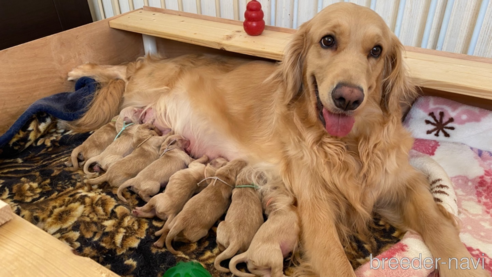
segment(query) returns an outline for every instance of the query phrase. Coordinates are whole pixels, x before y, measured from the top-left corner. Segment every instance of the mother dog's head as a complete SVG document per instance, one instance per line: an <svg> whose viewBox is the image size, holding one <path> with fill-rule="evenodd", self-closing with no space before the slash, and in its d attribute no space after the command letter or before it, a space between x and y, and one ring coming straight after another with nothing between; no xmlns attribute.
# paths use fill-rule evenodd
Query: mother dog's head
<svg viewBox="0 0 492 277"><path fill-rule="evenodd" d="M330 135L338 137L347 136L354 127L362 124L365 120L377 114L401 119L401 104L414 95L408 84L402 60L402 45L380 16L368 8L348 3L337 3L324 9L311 20L302 25L289 45L281 65L281 71L284 81L287 85L287 100L291 103L300 97L307 97L307 102L312 104L313 111L308 113L310 117L317 117L321 124Z"/></svg>

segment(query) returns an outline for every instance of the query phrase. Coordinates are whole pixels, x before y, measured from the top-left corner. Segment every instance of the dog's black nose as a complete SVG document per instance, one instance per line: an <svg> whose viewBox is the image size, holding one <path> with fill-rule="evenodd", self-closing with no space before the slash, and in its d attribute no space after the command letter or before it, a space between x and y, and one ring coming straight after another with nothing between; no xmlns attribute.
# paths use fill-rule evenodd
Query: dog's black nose
<svg viewBox="0 0 492 277"><path fill-rule="evenodd" d="M364 94L362 88L356 86L340 83L333 89L332 94L332 98L335 106L345 111L349 111L357 109L361 104L364 99Z"/></svg>

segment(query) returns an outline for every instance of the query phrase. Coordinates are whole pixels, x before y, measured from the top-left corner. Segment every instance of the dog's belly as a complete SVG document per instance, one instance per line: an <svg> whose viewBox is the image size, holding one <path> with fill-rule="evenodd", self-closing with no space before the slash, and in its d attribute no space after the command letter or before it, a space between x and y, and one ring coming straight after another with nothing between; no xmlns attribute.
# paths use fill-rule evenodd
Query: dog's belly
<svg viewBox="0 0 492 277"><path fill-rule="evenodd" d="M234 139L218 128L219 122L212 122L212 119L205 113L198 111L192 107L187 95L181 91L176 91L164 97L163 101L159 101L160 108L158 108L158 117L157 124L164 126L168 126L176 133L191 141L187 151L190 155L196 158L206 155L211 159L219 157L223 157L229 160L243 158L247 155L247 151L241 151L241 148ZM205 107L212 110L215 107Z"/></svg>

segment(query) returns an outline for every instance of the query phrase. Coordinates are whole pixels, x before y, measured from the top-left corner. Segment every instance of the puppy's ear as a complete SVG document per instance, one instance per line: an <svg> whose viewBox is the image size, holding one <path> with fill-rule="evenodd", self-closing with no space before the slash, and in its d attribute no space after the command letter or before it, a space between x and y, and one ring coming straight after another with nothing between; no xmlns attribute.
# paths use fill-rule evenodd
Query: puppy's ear
<svg viewBox="0 0 492 277"><path fill-rule="evenodd" d="M288 103L299 95L302 89L303 75L304 64L308 48L308 40L307 42L309 27L309 22L305 22L294 35L292 39L286 48L283 59L280 65L280 72L283 83L287 85L287 91L285 97L286 102Z"/></svg>
<svg viewBox="0 0 492 277"><path fill-rule="evenodd" d="M388 115L396 116L401 120L403 113L411 104L417 95L415 87L411 82L404 64L403 55L404 47L395 35L392 35L392 45L387 56L386 55L382 88L381 109Z"/></svg>
<svg viewBox="0 0 492 277"><path fill-rule="evenodd" d="M230 161L230 162L216 171L216 175L228 176L228 177L234 179L232 180L236 180L237 176L242 169L246 166L247 166L247 162L246 161L237 159L237 160Z"/></svg>

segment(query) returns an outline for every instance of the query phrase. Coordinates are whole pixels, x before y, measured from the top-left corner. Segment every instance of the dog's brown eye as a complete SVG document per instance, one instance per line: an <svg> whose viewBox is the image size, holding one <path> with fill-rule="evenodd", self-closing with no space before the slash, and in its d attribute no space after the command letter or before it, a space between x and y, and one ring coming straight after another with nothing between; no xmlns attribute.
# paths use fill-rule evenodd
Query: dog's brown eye
<svg viewBox="0 0 492 277"><path fill-rule="evenodd" d="M381 55L382 51L382 47L380 46L375 46L371 49L370 54L371 56L375 58L377 58Z"/></svg>
<svg viewBox="0 0 492 277"><path fill-rule="evenodd" d="M321 48L325 48L325 49L334 47L336 42L334 37L332 35L329 35L325 36L321 39L320 44L323 47Z"/></svg>

